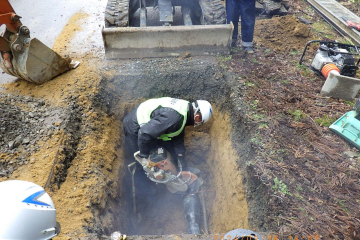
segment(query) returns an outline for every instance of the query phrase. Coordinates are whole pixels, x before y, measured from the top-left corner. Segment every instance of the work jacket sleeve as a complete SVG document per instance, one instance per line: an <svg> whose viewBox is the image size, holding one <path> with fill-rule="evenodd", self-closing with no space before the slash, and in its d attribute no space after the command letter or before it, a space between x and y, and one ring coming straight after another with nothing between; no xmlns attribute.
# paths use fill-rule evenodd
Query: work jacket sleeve
<svg viewBox="0 0 360 240"><path fill-rule="evenodd" d="M147 123L140 127L138 135L138 144L140 152L143 157L148 156L152 148L156 147L157 138L166 133L172 133L176 131L181 128L183 121L183 116L176 111L170 108L161 108L154 111L151 116L151 120Z"/></svg>

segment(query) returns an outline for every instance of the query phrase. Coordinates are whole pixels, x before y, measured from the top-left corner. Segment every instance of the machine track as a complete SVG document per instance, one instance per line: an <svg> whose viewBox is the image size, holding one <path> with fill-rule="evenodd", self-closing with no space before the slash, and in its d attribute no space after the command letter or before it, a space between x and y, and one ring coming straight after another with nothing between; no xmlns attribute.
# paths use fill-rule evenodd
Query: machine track
<svg viewBox="0 0 360 240"><path fill-rule="evenodd" d="M352 12L334 0L306 0L310 5L321 14L324 19L336 29L339 33L345 37L350 38L354 45L360 45L360 32L355 30L348 27L346 23L341 17L346 17L353 22L360 23L360 18Z"/></svg>
<svg viewBox="0 0 360 240"><path fill-rule="evenodd" d="M199 3L202 10L203 16L201 20L201 24L204 25L208 25L225 24L226 22L226 17L225 8L223 4L222 4L220 0L199 0Z"/></svg>
<svg viewBox="0 0 360 240"><path fill-rule="evenodd" d="M108 0L105 13L105 27L109 28L110 27L127 27L129 24L129 0Z"/></svg>

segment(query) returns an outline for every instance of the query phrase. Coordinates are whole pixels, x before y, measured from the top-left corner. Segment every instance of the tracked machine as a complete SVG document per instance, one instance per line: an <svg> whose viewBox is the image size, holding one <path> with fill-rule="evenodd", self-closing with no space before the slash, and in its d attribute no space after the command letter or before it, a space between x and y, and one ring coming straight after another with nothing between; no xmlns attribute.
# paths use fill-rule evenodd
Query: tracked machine
<svg viewBox="0 0 360 240"><path fill-rule="evenodd" d="M233 24L226 24L226 18L224 6L220 0L109 0L105 12L105 23L102 32L105 49L106 58L132 58L155 57L181 56L187 54L200 55L228 54L230 50L231 39L233 28Z"/></svg>
<svg viewBox="0 0 360 240"><path fill-rule="evenodd" d="M0 0L0 26L6 25L5 31L0 34L0 66L4 72L19 78L35 83L40 84L49 80L60 74L65 72L77 66L78 62L71 62L71 59L62 57L45 45L42 42L35 38L30 38L30 30L20 22L20 17L15 12L8 0Z"/></svg>

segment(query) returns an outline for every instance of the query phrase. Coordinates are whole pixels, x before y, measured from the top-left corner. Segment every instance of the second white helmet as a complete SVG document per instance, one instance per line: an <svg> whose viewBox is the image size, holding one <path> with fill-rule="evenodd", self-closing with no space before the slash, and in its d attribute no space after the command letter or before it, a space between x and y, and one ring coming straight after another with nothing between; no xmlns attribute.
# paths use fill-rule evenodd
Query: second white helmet
<svg viewBox="0 0 360 240"><path fill-rule="evenodd" d="M0 203L0 239L16 239L20 240L33 239L41 240L50 239L59 234L60 230L60 226L56 221L56 210L52 200L42 187L36 184L30 182L18 180L9 180L7 181L0 182L0 190L1 194Z"/></svg>

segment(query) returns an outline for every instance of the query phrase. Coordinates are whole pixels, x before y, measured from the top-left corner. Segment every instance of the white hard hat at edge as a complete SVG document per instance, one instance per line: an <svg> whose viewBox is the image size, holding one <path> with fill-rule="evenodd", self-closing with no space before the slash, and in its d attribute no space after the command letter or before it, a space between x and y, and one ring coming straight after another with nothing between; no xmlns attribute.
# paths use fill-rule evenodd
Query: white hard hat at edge
<svg viewBox="0 0 360 240"><path fill-rule="evenodd" d="M56 210L52 200L42 187L36 184L30 182L17 180L9 180L7 181L0 182L0 190L1 194L0 201L0 239L14 239L23 240L34 239L38 240L43 239L51 239L60 233L60 226L56 219Z"/></svg>

